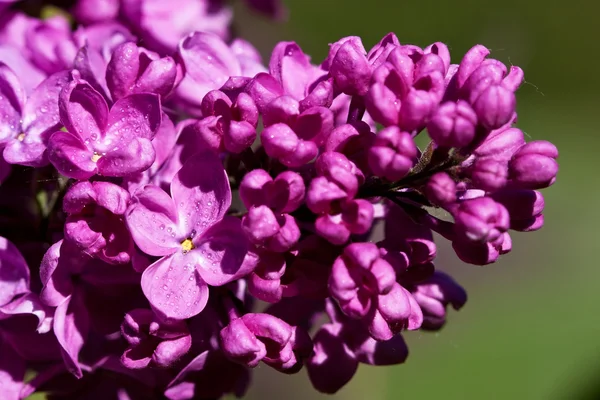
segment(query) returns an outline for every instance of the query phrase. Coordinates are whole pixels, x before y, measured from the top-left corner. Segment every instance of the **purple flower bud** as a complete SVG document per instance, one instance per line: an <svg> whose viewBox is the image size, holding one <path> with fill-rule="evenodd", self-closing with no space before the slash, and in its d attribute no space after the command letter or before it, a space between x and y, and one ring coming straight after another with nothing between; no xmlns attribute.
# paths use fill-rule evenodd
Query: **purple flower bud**
<svg viewBox="0 0 600 400"><path fill-rule="evenodd" d="M266 189L270 207L280 212L289 213L294 211L304 202L305 188L305 184L301 177L298 173L291 171L284 171L276 177L272 184L267 185Z"/></svg>
<svg viewBox="0 0 600 400"><path fill-rule="evenodd" d="M349 95L357 95L362 96L368 91L372 72L367 59L367 54L360 38L356 37L346 37L331 45L328 58L325 62L328 66L329 72L333 78L336 86L340 91Z"/></svg>
<svg viewBox="0 0 600 400"><path fill-rule="evenodd" d="M255 102L260 113L264 114L267 110L267 106L276 99L284 95L284 91L279 82L272 76L266 73L259 73L248 83L245 89Z"/></svg>
<svg viewBox="0 0 600 400"><path fill-rule="evenodd" d="M473 108L478 117L480 123L486 128L490 130L497 129L509 122L515 112L516 104L516 98L514 92L501 85L491 85L479 95L473 104Z"/></svg>
<svg viewBox="0 0 600 400"><path fill-rule="evenodd" d="M419 57L413 57L415 51L421 51L417 48L409 46L399 46L391 51L387 59L389 66L387 66L397 73L389 76L394 79L398 79L398 81L389 81L387 82L393 90L402 96L406 95L409 89L413 84L415 80L415 63ZM386 75L385 69L380 67L377 76L373 77L379 80Z"/></svg>
<svg viewBox="0 0 600 400"><path fill-rule="evenodd" d="M248 279L248 291L255 297L263 301L271 303L278 303L282 298L283 288L280 280L286 271L286 262L283 254L266 251L259 254L259 262L256 268Z"/></svg>
<svg viewBox="0 0 600 400"><path fill-rule="evenodd" d="M409 292L399 284L395 283L391 291L385 295L378 295L378 306L369 317L370 321L368 327L371 337L377 340L383 341L390 340L397 333L405 329L412 330L419 329L423 321L423 314L418 304Z"/></svg>
<svg viewBox="0 0 600 400"><path fill-rule="evenodd" d="M284 252L288 250L297 243L300 237L300 231L293 217L287 214L276 215L266 206L263 205L251 208L248 213L242 220L242 224L244 231L251 242L255 244L264 246L271 251L280 252Z"/></svg>
<svg viewBox="0 0 600 400"><path fill-rule="evenodd" d="M310 354L312 350L312 343L307 333L300 328L291 326L277 317L267 314L247 314L239 318L235 319L227 326L221 330L220 335L221 348L225 355L234 361L251 368L256 367L260 361L282 372L293 373L300 370L304 361Z"/></svg>
<svg viewBox="0 0 600 400"><path fill-rule="evenodd" d="M309 94L304 99L300 100L300 110L304 111L312 107L326 107L328 108L332 106L334 94L334 87L332 78L324 79L327 77L322 77L317 83L312 85Z"/></svg>
<svg viewBox="0 0 600 400"><path fill-rule="evenodd" d="M240 184L239 193L242 200L246 208L248 209L253 206L264 205L268 200L264 188L266 184L273 181L272 177L268 173L268 172L262 169L256 169L247 173Z"/></svg>
<svg viewBox="0 0 600 400"><path fill-rule="evenodd" d="M391 265L379 257L379 251L376 245L369 243L353 243L346 247L342 256L338 257L334 263L329 282L329 289L333 298L337 300L342 311L351 318L358 319L364 318L370 312L372 307L377 307L377 295L384 295L390 292L395 284L396 276L395 272Z"/></svg>
<svg viewBox="0 0 600 400"><path fill-rule="evenodd" d="M496 201L503 205L509 212L511 220L510 225L511 229L519 231L531 231L539 229L543 226L544 219L542 213L545 205L543 195L537 191L521 189L522 190L507 189L492 194L491 197Z"/></svg>
<svg viewBox="0 0 600 400"><path fill-rule="evenodd" d="M524 72L520 67L516 66L511 66L509 72L503 80L502 83L504 87L513 92L515 92L524 80Z"/></svg>
<svg viewBox="0 0 600 400"><path fill-rule="evenodd" d="M481 159L477 159L471 168L471 177L473 186L479 189L492 192L501 189L506 184L508 172L506 164L490 158L485 158Z"/></svg>
<svg viewBox="0 0 600 400"><path fill-rule="evenodd" d="M269 105L270 110L267 126L261 133L261 140L265 150L269 156L277 159L283 164L290 167L299 167L314 159L318 152L318 146L322 145L333 128L333 114L329 109L322 107L313 107L301 113L295 119L293 115L297 113L294 100L284 101L280 98ZM274 123L281 119L284 123Z"/></svg>
<svg viewBox="0 0 600 400"><path fill-rule="evenodd" d="M467 240L460 238L453 240L452 245L458 257L464 262L476 265L485 265L496 262L501 254L507 253L511 250L512 244L509 234L505 232L497 239L495 243L486 242L484 243Z"/></svg>
<svg viewBox="0 0 600 400"><path fill-rule="evenodd" d="M501 238L502 234L508 230L510 223L510 217L508 212L505 207L488 197L481 197L467 200L465 200L459 203L457 208L452 212L455 219L455 230L457 234L469 240L477 242L495 242Z"/></svg>
<svg viewBox="0 0 600 400"><path fill-rule="evenodd" d="M155 93L165 97L171 92L174 86L177 73L174 60L170 57L161 58L156 54L139 47L131 42L126 42L117 47L114 51L111 59L107 67L106 75L107 85L112 95L113 100L117 100L129 94L136 93Z"/></svg>
<svg viewBox="0 0 600 400"><path fill-rule="evenodd" d="M539 189L547 187L551 185L555 182L558 169L558 164L556 160L558 157L558 150L552 143L540 140L527 143L518 150L513 156L509 163L509 177L512 186L528 189Z"/></svg>
<svg viewBox="0 0 600 400"><path fill-rule="evenodd" d="M382 245L389 251L400 251L405 252L409 259L412 266L420 264L430 263L436 257L436 248L431 230L423 225L415 223L409 214L399 206L389 204L385 219L385 239Z"/></svg>
<svg viewBox="0 0 600 400"><path fill-rule="evenodd" d="M508 163L518 149L525 144L524 136L522 131L516 128L511 128L507 129L494 130L485 140L482 144L475 149L473 153L477 158L491 158L500 162Z"/></svg>
<svg viewBox="0 0 600 400"><path fill-rule="evenodd" d="M373 68L379 67L382 63L386 61L391 51L400 46L400 42L394 33L389 33L384 36L378 44L377 44L368 52L367 57L369 61Z"/></svg>
<svg viewBox="0 0 600 400"><path fill-rule="evenodd" d="M368 232L372 226L374 213L373 206L371 203L363 199L352 200L341 202L339 206L340 210L338 215L337 210L331 209L328 214L320 215L315 222L315 228L317 233L331 243L337 245L341 245L347 242L351 234L364 234Z"/></svg>
<svg viewBox="0 0 600 400"><path fill-rule="evenodd" d="M460 100L457 102L447 102L442 104L433 115L427 126L427 131L436 144L443 147L450 147L458 148L466 146L472 141L475 136L475 128L477 124L477 116L469 104L466 101Z"/></svg>
<svg viewBox="0 0 600 400"><path fill-rule="evenodd" d="M122 354L121 361L127 367L133 369L145 368L149 365L166 368L172 365L188 352L191 348L192 340L185 321L176 321L170 324L166 324L157 319L152 311L147 309L134 309L127 313L121 327L121 333L129 344L129 348Z"/></svg>
<svg viewBox="0 0 600 400"><path fill-rule="evenodd" d="M438 56L442 60L444 67L443 72L444 77L448 71L450 67L451 59L450 53L447 46L443 43L437 42L427 46L424 50L424 54L434 54Z"/></svg>
<svg viewBox="0 0 600 400"><path fill-rule="evenodd" d="M108 182L79 182L70 188L63 200L63 209L68 215L65 225L65 237L73 242L87 254L94 255L109 263L118 264L129 263L133 250L133 242L125 224L123 217L128 205L130 197L128 192L120 187Z"/></svg>
<svg viewBox="0 0 600 400"><path fill-rule="evenodd" d="M476 45L467 52L461 61L458 70L456 74L457 83L459 88L463 86L472 73L478 68L490 52L487 48L481 45Z"/></svg>
<svg viewBox="0 0 600 400"><path fill-rule="evenodd" d="M412 290L412 294L423 312L424 318L422 328L429 330L438 330L446 323L446 307L450 304L455 310L459 310L466 303L467 295L464 289L459 285L448 275L437 270L432 277L416 285L414 290Z"/></svg>
<svg viewBox="0 0 600 400"><path fill-rule="evenodd" d="M439 172L431 176L424 188L424 191L427 197L433 204L442 206L456 202L456 183L446 172Z"/></svg>
<svg viewBox="0 0 600 400"><path fill-rule="evenodd" d="M203 118L195 124L200 137L206 146L216 152L228 151L232 153L239 153L250 147L256 138L256 127L258 120L258 112L252 98L245 93L239 93L234 104L225 93L217 90L208 92L202 101L201 106Z"/></svg>
<svg viewBox="0 0 600 400"><path fill-rule="evenodd" d="M368 156L369 165L374 175L384 178L390 181L397 181L406 175L415 164L417 160L417 148L410 134L402 131L397 127L392 126L384 129L377 134L369 151Z"/></svg>
<svg viewBox="0 0 600 400"><path fill-rule="evenodd" d="M349 197L346 192L335 183L330 181L325 177L316 177L311 182L307 192L306 203L310 210L315 213L326 213L333 209L333 204Z"/></svg>
<svg viewBox="0 0 600 400"><path fill-rule="evenodd" d="M401 93L406 90L406 85L398 72L394 69L390 63L385 63L375 70L373 77L374 81L365 97L366 109L376 122L383 124L384 126L397 125L399 121L399 116L401 105Z"/></svg>
<svg viewBox="0 0 600 400"><path fill-rule="evenodd" d="M354 197L358 190L358 185L364 181L363 173L349 160L343 154L336 152L325 152L320 155L315 164L316 171L319 175L324 176L331 181L335 183L347 193L349 199Z"/></svg>
<svg viewBox="0 0 600 400"><path fill-rule="evenodd" d="M433 73L438 72L443 78L446 73L446 66L444 61L441 57L436 54L432 53L427 53L415 64L414 79L416 82L421 78L425 77Z"/></svg>

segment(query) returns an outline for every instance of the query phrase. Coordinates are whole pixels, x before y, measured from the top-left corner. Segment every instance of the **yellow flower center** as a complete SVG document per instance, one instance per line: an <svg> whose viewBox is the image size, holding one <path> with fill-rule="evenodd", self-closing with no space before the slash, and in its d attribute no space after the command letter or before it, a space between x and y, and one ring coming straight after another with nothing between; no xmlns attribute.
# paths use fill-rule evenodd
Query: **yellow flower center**
<svg viewBox="0 0 600 400"><path fill-rule="evenodd" d="M97 162L102 156L96 153L94 153L91 158L91 159L93 162Z"/></svg>
<svg viewBox="0 0 600 400"><path fill-rule="evenodd" d="M25 133L20 133L17 137L18 140L22 142L23 140L24 142L25 137Z"/></svg>
<svg viewBox="0 0 600 400"><path fill-rule="evenodd" d="M191 239L185 239L181 244L182 249L184 253L186 253L195 248L195 247L192 242Z"/></svg>

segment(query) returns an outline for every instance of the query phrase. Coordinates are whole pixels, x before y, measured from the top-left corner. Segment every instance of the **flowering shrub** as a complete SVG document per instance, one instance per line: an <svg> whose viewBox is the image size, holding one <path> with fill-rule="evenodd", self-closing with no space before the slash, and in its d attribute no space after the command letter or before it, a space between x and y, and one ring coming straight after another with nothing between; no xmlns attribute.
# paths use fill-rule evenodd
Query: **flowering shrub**
<svg viewBox="0 0 600 400"><path fill-rule="evenodd" d="M402 43L391 33L367 51L359 37L345 37L331 45L327 59L315 65L294 41L277 44L266 66L252 44L230 37L231 10L213 1L79 0L71 11L79 25L74 32L65 16L36 19L18 11L19 3L2 2L0 38L0 219L0 398L21 399L37 391L50 392L53 398L151 398L186 399L244 395L253 368L262 363L289 375L305 367L316 390L335 393L352 378L360 364L387 365L405 362L408 350L401 335L404 330L438 330L445 324L448 305L458 310L466 303L466 293L452 278L435 267L434 232L450 242L462 262L478 265L491 264L512 249L510 230L526 232L542 228L544 199L539 190L554 184L558 168L556 147L547 141L526 142L516 123L516 91L523 80L523 70L488 57L489 49L477 44L453 65L447 46L439 42L423 48ZM285 12L276 0L247 0L253 8L277 18ZM417 148L414 137L428 134L431 140L427 148ZM24 382L26 370L35 373L32 380ZM375 226L383 226L383 235L374 233Z"/></svg>

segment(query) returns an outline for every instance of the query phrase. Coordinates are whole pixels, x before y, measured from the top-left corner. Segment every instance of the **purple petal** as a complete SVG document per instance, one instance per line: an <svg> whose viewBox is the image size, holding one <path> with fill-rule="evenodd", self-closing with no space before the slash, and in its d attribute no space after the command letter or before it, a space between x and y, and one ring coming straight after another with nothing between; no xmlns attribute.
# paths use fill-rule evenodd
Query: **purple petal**
<svg viewBox="0 0 600 400"><path fill-rule="evenodd" d="M143 138L134 138L129 142L124 144L109 151L97 160L98 174L106 176L110 176L121 177L141 172L149 168L155 160L155 155L154 148L150 140Z"/></svg>
<svg viewBox="0 0 600 400"><path fill-rule="evenodd" d="M26 134L25 142L29 142L34 138L45 142L44 138L40 137L43 133L57 129L61 126L59 114L58 99L60 93L68 84L70 79L70 75L68 71L63 71L52 75L41 83L34 91L28 99L23 111L23 129Z"/></svg>
<svg viewBox="0 0 600 400"><path fill-rule="evenodd" d="M19 294L28 292L30 280L29 269L25 260L14 244L0 236L0 306L4 305L10 302L13 297Z"/></svg>
<svg viewBox="0 0 600 400"><path fill-rule="evenodd" d="M83 376L78 360L79 353L85 342L90 328L90 323L88 313L82 300L80 295L75 294L66 298L56 309L54 317L54 324L53 328L57 339L62 348L61 353L65 364L67 368L75 377L80 378Z"/></svg>
<svg viewBox="0 0 600 400"><path fill-rule="evenodd" d="M237 58L239 60L243 76L248 77L253 77L260 73L266 72L266 68L262 65L262 59L257 49L252 44L242 39L238 38L233 40L230 46L231 49Z"/></svg>
<svg viewBox="0 0 600 400"><path fill-rule="evenodd" d="M170 57L166 57L154 60L153 59L138 79L133 89L133 93L155 93L164 97L170 94L176 82L177 76L177 70L175 61Z"/></svg>
<svg viewBox="0 0 600 400"><path fill-rule="evenodd" d="M85 81L79 79L78 74L74 74L74 79L61 93L59 100L60 118L67 131L71 132L83 139L89 139L94 141L101 137L102 133L105 129L108 122L108 107L105 100L102 95L95 90L92 86Z"/></svg>
<svg viewBox="0 0 600 400"><path fill-rule="evenodd" d="M139 50L135 43L131 42L126 42L115 48L110 61L107 66L106 75L107 85L114 99L119 99L129 94L137 78L140 67Z"/></svg>
<svg viewBox="0 0 600 400"><path fill-rule="evenodd" d="M0 320L16 315L34 315L38 320L37 333L47 333L51 328L51 318L46 318L47 314L46 310L40 301L38 296L33 293L28 293L24 295L4 306L0 307Z"/></svg>
<svg viewBox="0 0 600 400"><path fill-rule="evenodd" d="M351 380L358 368L358 362L353 354L341 340L334 324L325 324L316 334L314 340L314 353L307 363L307 371L312 384L320 392L331 394L335 393Z"/></svg>
<svg viewBox="0 0 600 400"><path fill-rule="evenodd" d="M62 252L63 241L61 240L50 247L45 253L40 265L40 276L43 287L40 294L40 298L43 303L49 306L56 307L67 299L73 293L73 283L68 269L70 260L68 256L66 247Z"/></svg>
<svg viewBox="0 0 600 400"><path fill-rule="evenodd" d="M219 89L231 76L241 76L241 67L234 54L221 38L214 34L202 32L196 32L189 35L180 42L178 51L186 71L186 75L177 89L177 94L187 101L193 104L199 104L202 98L211 90Z"/></svg>
<svg viewBox="0 0 600 400"><path fill-rule="evenodd" d="M45 79L46 75L32 64L24 55L20 48L17 48L8 44L0 44L0 60L11 68L22 80L22 84L26 93L31 93L35 87L41 83Z"/></svg>
<svg viewBox="0 0 600 400"><path fill-rule="evenodd" d="M315 81L319 75L324 75L326 71L322 71L310 63L310 59L295 42L280 42L274 47L269 64L269 73L283 86L285 93L292 96L297 100L302 100L308 93L308 86Z"/></svg>
<svg viewBox="0 0 600 400"><path fill-rule="evenodd" d="M74 69L80 72L82 78L88 82L91 86L106 98L109 98L107 85L105 76L106 72L107 62L101 53L100 50L88 45L87 40L85 45L79 49L74 61Z"/></svg>
<svg viewBox="0 0 600 400"><path fill-rule="evenodd" d="M171 256L161 258L144 271L141 282L142 290L154 309L158 311L168 318L181 319L186 319L196 315L203 310L208 300L208 288L195 265L194 251L187 253L179 251Z"/></svg>
<svg viewBox="0 0 600 400"><path fill-rule="evenodd" d="M114 143L123 137L127 138L136 137L152 139L161 123L161 108L159 95L147 93L139 93L130 95L119 100L113 105L108 116L108 123L106 133L106 139L110 139Z"/></svg>
<svg viewBox="0 0 600 400"><path fill-rule="evenodd" d="M0 145L15 137L20 133L21 127L21 115L25 101L25 93L17 76L8 66L0 62L0 108L3 112L0 116Z"/></svg>
<svg viewBox="0 0 600 400"><path fill-rule="evenodd" d="M256 267L258 260L257 256L250 251L250 244L243 232L240 220L232 217L226 217L211 227L199 238L196 248L189 253L194 253L198 267L198 271L204 280L211 286L220 286L240 278L248 274Z"/></svg>
<svg viewBox="0 0 600 400"><path fill-rule="evenodd" d="M66 176L77 179L87 179L96 174L97 168L96 162L94 162L94 158L95 154L89 149L80 137L68 132L58 131L51 135L48 145L48 158L60 173Z"/></svg>
<svg viewBox="0 0 600 400"><path fill-rule="evenodd" d="M209 227L224 216L231 203L231 193L227 175L218 156L210 152L203 152L189 158L174 178L171 187L171 193L177 208L179 226L181 231L191 236L200 235ZM195 235L191 233L195 230Z"/></svg>
<svg viewBox="0 0 600 400"><path fill-rule="evenodd" d="M0 397L4 400L21 400L20 392L24 385L24 379L26 368L26 364L22 357L18 355L7 341L0 339Z"/></svg>
<svg viewBox="0 0 600 400"><path fill-rule="evenodd" d="M125 215L127 224L135 242L141 250L150 255L157 256L169 255L181 248L180 243L175 237L177 233L177 216L175 207L171 198L161 189L153 185L146 185L135 193L132 197L132 203Z"/></svg>

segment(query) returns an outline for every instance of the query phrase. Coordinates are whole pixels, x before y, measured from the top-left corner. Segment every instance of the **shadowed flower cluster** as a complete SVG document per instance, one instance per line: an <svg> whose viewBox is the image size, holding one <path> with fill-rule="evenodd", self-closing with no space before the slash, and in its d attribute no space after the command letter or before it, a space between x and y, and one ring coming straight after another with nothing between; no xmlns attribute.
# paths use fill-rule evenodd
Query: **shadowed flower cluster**
<svg viewBox="0 0 600 400"><path fill-rule="evenodd" d="M262 363L287 375L306 368L315 390L333 394L351 380L360 364L387 365L403 363L409 353L402 334L410 330L439 330L445 325L449 306L458 311L468 299L465 290L439 267L434 233L448 242L464 263L482 266L496 262L513 247L510 231L529 232L543 228L544 197L539 191L554 184L558 170L556 146L543 140L527 142L516 124L516 92L524 77L521 69L490 58L488 48L477 44L453 63L448 47L440 42L424 47L401 43L392 32L367 51L359 37L346 37L330 45L326 59L315 65L295 42L278 42L266 64L251 43L230 36L231 10L219 1L78 0L70 11L78 26L74 31L62 13L42 20L20 12L18 2L0 2L0 221L0 399L21 399L39 391L58 398L198 399L245 394L253 369ZM246 0L255 10L279 19L286 14L277 0ZM428 134L430 144L419 149L414 138Z"/></svg>

